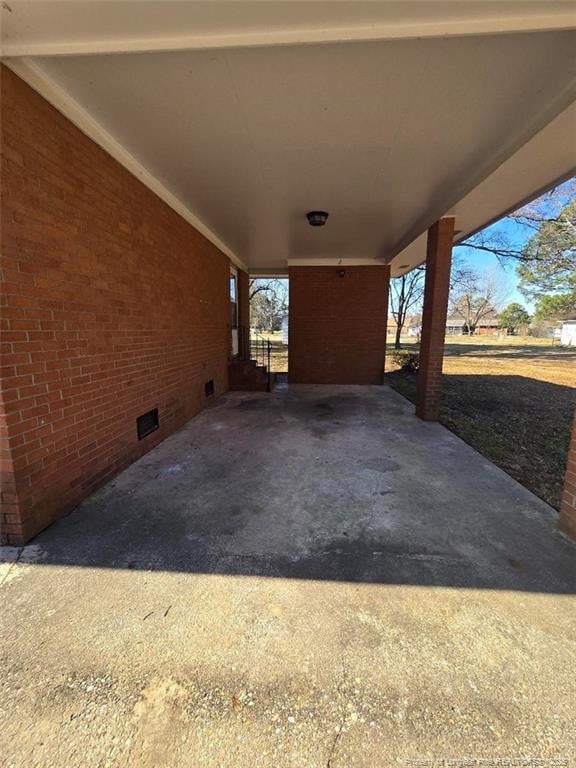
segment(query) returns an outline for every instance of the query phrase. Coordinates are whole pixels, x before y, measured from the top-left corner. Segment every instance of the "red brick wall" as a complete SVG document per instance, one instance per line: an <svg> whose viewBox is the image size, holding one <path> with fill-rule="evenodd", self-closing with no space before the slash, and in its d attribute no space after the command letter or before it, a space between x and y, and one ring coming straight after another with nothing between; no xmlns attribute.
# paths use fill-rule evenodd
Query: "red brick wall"
<svg viewBox="0 0 576 768"><path fill-rule="evenodd" d="M490 327L481 327L476 329L476 335L485 336L507 336L507 329L501 329L495 326Z"/></svg>
<svg viewBox="0 0 576 768"><path fill-rule="evenodd" d="M325 267L304 267L289 268L290 307L289 312L289 381L295 383L382 384L385 356L389 279L389 266Z"/></svg>
<svg viewBox="0 0 576 768"><path fill-rule="evenodd" d="M214 379L216 395L226 391L229 342L229 259L8 69L2 68L2 377L1 382L7 426L3 435L2 537L12 543L24 542L187 421L205 405L204 382ZM138 442L135 417L158 406L161 429Z"/></svg>
<svg viewBox="0 0 576 768"><path fill-rule="evenodd" d="M560 528L569 536L576 541L576 412L573 423L571 444L568 453L567 466L565 480L565 485L562 497L560 513Z"/></svg>

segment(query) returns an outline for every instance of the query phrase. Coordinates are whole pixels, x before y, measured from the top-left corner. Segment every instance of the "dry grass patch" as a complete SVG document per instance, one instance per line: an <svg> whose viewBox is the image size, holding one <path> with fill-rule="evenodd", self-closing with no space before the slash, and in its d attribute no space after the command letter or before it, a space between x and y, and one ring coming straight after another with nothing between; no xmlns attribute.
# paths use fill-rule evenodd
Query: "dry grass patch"
<svg viewBox="0 0 576 768"><path fill-rule="evenodd" d="M282 342L282 332L267 332L261 335L265 339L269 339L271 343L271 363L270 367L272 372L277 373L286 373L288 370L288 345ZM252 356L256 357L256 349L259 343L253 339L252 348ZM259 362L262 362L262 353L260 350L259 355Z"/></svg>

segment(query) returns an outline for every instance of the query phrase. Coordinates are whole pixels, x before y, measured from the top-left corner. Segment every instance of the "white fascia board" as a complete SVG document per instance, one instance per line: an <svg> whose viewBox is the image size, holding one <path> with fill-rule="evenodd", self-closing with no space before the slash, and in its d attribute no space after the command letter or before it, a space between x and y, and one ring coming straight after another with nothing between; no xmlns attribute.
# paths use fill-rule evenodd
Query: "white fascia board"
<svg viewBox="0 0 576 768"><path fill-rule="evenodd" d="M247 266L218 235L209 228L173 193L154 176L121 144L92 117L89 112L85 109L43 71L35 62L25 58L5 62L9 68L35 90L91 139L96 143L206 238L242 270L247 271Z"/></svg>
<svg viewBox="0 0 576 768"><path fill-rule="evenodd" d="M289 258L287 261L288 266L333 266L337 267L366 266L388 266L382 259L373 258L333 257L303 258Z"/></svg>
<svg viewBox="0 0 576 768"><path fill-rule="evenodd" d="M519 11L514 15L489 18L447 19L417 22L383 22L371 25L361 25L314 27L306 29L281 29L213 34L193 34L177 36L159 36L145 38L125 37L103 40L26 42L24 33L21 40L4 40L2 49L3 57L55 56L195 50L223 49L350 42L444 37L558 30L576 28L576 15L572 12L553 12L552 5L550 13L534 15L521 12L523 3L519 3Z"/></svg>
<svg viewBox="0 0 576 768"><path fill-rule="evenodd" d="M285 278L288 276L288 266L279 266L277 267L253 267L249 268L249 276L255 279L264 278L262 279Z"/></svg>

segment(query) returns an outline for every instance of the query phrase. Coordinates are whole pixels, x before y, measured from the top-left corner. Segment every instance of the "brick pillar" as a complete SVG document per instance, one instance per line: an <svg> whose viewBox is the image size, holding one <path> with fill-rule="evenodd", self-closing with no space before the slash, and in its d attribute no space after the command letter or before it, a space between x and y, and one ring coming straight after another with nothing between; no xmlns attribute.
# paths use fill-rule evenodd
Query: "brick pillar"
<svg viewBox="0 0 576 768"><path fill-rule="evenodd" d="M568 453L567 465L564 489L561 502L559 527L562 531L571 538L576 541L576 412L573 423L571 442Z"/></svg>
<svg viewBox="0 0 576 768"><path fill-rule="evenodd" d="M445 331L450 280L451 257L454 228L454 217L445 217L436 222L428 231L425 287L420 350L420 367L417 380L416 415L424 420L434 421L438 420L441 395L442 372Z"/></svg>
<svg viewBox="0 0 576 768"><path fill-rule="evenodd" d="M239 269L238 272L238 313L239 349L239 355L241 359L247 359L250 357L249 340L250 316L250 308L249 293L250 279L247 273Z"/></svg>
<svg viewBox="0 0 576 768"><path fill-rule="evenodd" d="M25 526L17 490L13 456L9 441L8 424L9 415L3 401L2 391L0 387L0 544L24 544L25 536L24 532Z"/></svg>

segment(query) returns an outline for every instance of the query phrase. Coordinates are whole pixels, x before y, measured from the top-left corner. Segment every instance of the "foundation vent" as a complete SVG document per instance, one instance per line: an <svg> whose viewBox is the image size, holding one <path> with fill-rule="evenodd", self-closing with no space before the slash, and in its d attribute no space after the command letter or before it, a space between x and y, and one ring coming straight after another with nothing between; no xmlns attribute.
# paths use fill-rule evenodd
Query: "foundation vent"
<svg viewBox="0 0 576 768"><path fill-rule="evenodd" d="M210 397L214 395L214 380L210 380L205 383L205 396L206 398Z"/></svg>
<svg viewBox="0 0 576 768"><path fill-rule="evenodd" d="M136 418L136 420L138 439L142 439L159 428L159 420L158 409L156 408Z"/></svg>

